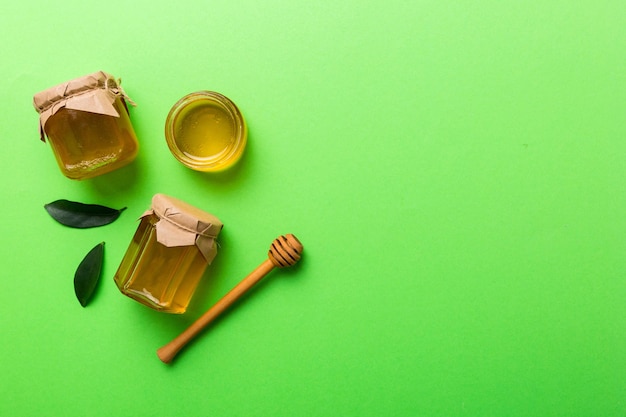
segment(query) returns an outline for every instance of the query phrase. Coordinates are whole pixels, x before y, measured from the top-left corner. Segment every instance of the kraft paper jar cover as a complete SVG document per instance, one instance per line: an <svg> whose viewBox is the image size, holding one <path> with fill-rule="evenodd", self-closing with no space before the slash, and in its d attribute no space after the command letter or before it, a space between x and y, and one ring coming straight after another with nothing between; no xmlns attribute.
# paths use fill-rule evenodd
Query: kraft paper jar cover
<svg viewBox="0 0 626 417"><path fill-rule="evenodd" d="M157 194L153 197L151 209L145 212L142 217L153 214L159 218L156 228L157 241L167 247L186 246L196 245L207 261L210 264L217 254L217 246L215 240L223 227L223 223L216 217L184 202L175 198L161 194Z"/></svg>
<svg viewBox="0 0 626 417"><path fill-rule="evenodd" d="M118 80L111 75L103 71L99 71L88 75L65 82L35 94L33 98L33 104L36 110L40 115L40 139L45 141L45 133L44 128L48 119L62 108L77 110L116 117L120 117L113 104L119 96L124 103L128 102L134 106L134 102L126 95Z"/></svg>

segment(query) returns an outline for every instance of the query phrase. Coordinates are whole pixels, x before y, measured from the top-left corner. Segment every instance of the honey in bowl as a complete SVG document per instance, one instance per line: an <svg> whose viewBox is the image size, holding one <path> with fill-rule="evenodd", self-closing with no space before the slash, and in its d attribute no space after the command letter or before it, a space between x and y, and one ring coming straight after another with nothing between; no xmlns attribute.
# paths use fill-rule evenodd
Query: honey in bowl
<svg viewBox="0 0 626 417"><path fill-rule="evenodd" d="M178 101L172 108L168 115L166 122L165 134L167 143L173 155L182 163L192 169L200 171L219 171L231 166L241 157L247 141L247 130L244 118L238 108L231 100L219 93L208 91L202 91L187 95Z"/></svg>

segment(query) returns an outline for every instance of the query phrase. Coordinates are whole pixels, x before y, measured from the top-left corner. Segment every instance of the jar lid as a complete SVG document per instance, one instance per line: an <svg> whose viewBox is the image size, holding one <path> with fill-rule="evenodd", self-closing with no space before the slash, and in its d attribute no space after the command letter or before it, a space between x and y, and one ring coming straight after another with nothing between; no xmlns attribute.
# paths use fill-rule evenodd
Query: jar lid
<svg viewBox="0 0 626 417"><path fill-rule="evenodd" d="M77 110L110 116L119 117L119 113L114 108L113 104L118 97L135 105L125 93L120 85L120 81L116 79L111 75L103 71L99 71L55 86L35 94L33 98L33 104L36 110L40 115L40 138L45 142L45 133L44 128L48 119L62 108Z"/></svg>
<svg viewBox="0 0 626 417"><path fill-rule="evenodd" d="M216 217L180 200L163 194L157 194L153 196L151 209L144 213L142 217L147 215L154 214L160 219L156 224L156 236L158 242L168 247L196 245L207 261L209 265L217 254L217 247L215 240L223 227L222 222Z"/></svg>

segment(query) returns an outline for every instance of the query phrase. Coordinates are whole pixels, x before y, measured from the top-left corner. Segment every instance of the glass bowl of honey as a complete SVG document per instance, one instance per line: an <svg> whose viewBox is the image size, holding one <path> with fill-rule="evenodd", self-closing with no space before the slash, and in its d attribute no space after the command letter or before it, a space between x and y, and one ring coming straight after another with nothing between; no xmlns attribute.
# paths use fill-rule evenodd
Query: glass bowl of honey
<svg viewBox="0 0 626 417"><path fill-rule="evenodd" d="M180 99L171 109L166 120L165 133L166 141L170 150L176 159L189 168L199 171L220 171L229 167L239 160L245 148L247 140L247 127L243 116L236 105L227 97L219 93L211 91L199 91L187 95Z"/></svg>

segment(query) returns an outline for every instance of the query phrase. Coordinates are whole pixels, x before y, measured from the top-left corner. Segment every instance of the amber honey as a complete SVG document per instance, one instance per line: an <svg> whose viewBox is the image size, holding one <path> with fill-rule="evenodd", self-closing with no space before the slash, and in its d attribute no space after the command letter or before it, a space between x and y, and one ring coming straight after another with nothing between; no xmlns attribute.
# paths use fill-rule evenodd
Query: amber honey
<svg viewBox="0 0 626 417"><path fill-rule="evenodd" d="M173 313L184 313L189 302L208 264L196 246L173 247L169 248L156 242L155 224L159 220L157 216L153 214L143 218L132 240L124 258L115 277L118 286L123 293L148 306L156 309Z"/></svg>
<svg viewBox="0 0 626 417"><path fill-rule="evenodd" d="M215 238L223 226L217 218L170 197L159 194L153 198L152 211L143 216L114 278L115 282L122 293L151 308L170 313L184 313L203 275L216 253ZM161 232L166 236L158 236Z"/></svg>
<svg viewBox="0 0 626 417"><path fill-rule="evenodd" d="M175 157L186 166L199 171L219 171L232 165L241 157L247 141L247 130L245 122L239 110L231 100L218 93L206 91L186 95L173 106L167 118L165 133L168 146Z"/></svg>
<svg viewBox="0 0 626 417"><path fill-rule="evenodd" d="M119 118L77 110L63 108L48 120L45 126L45 130L59 166L64 175L73 179L84 179L110 172L123 166L135 159L138 149L137 141L126 110L118 98L113 105L120 115Z"/></svg>
<svg viewBox="0 0 626 417"><path fill-rule="evenodd" d="M128 98L115 78L105 72L97 72L56 86L36 94L33 99L33 103L40 116L41 140L48 138L57 162L63 174L72 179L84 179L107 173L123 166L134 160L138 151L138 143L131 123L126 105Z"/></svg>

